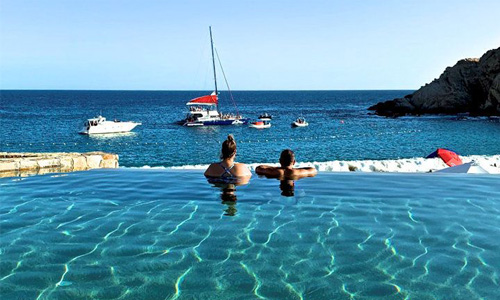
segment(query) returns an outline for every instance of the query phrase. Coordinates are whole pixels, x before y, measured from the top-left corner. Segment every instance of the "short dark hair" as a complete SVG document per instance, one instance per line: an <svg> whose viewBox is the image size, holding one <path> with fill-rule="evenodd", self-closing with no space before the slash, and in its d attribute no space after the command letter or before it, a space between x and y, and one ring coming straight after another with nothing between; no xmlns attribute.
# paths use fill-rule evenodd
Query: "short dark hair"
<svg viewBox="0 0 500 300"><path fill-rule="evenodd" d="M293 161L295 160L295 156L293 151L289 149L286 149L281 152L280 158L279 163L280 161L281 166L286 167L292 165Z"/></svg>

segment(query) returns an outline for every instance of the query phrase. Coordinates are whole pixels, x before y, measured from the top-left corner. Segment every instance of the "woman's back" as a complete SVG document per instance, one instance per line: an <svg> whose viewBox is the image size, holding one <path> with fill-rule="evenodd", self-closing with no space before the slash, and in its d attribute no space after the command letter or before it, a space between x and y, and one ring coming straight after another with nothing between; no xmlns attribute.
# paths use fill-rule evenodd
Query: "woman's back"
<svg viewBox="0 0 500 300"><path fill-rule="evenodd" d="M216 177L232 177L251 176L251 173L249 169L245 164L241 163L235 163L232 165L228 165L223 162L213 163L209 166L205 172L205 176Z"/></svg>
<svg viewBox="0 0 500 300"><path fill-rule="evenodd" d="M235 163L236 151L236 143L232 135L229 135L226 141L224 141L222 145L221 156L221 161L217 163L212 163L207 169L204 174L205 176L210 177L230 178L235 177L251 177L252 174L246 165L242 163Z"/></svg>

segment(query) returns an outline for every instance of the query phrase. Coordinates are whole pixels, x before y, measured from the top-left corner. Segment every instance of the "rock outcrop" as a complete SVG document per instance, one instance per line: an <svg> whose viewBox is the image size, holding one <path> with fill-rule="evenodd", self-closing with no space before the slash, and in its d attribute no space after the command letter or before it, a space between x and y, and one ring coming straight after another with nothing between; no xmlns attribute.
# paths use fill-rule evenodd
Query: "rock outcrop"
<svg viewBox="0 0 500 300"><path fill-rule="evenodd" d="M424 86L412 94L392 100L378 103L368 109L374 110L377 115L395 117L406 115L437 114L451 114L468 113L472 115L495 116L500 115L500 47L487 52L479 59L465 59L458 61L456 65L447 68L439 78Z"/></svg>
<svg viewBox="0 0 500 300"><path fill-rule="evenodd" d="M0 152L0 177L25 176L58 172L66 172L79 171L98 168L118 168L118 155L101 152L75 153L18 153Z"/></svg>

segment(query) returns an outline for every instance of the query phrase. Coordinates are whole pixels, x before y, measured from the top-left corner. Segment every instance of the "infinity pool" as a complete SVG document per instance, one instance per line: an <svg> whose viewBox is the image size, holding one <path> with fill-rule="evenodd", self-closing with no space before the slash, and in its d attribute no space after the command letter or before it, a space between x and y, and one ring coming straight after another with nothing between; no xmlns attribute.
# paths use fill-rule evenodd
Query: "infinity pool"
<svg viewBox="0 0 500 300"><path fill-rule="evenodd" d="M19 178L0 178L0 297L4 299L351 299L500 299L500 176L478 175L320 173L315 177L292 182L253 177L249 184L241 186L211 186L198 171L141 170L119 169Z"/></svg>

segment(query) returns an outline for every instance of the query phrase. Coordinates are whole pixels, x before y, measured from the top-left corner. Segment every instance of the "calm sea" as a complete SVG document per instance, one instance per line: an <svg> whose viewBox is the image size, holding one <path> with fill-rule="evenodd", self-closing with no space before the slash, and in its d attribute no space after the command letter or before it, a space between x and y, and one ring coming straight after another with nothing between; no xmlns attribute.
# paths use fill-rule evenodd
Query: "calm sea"
<svg viewBox="0 0 500 300"><path fill-rule="evenodd" d="M334 160L384 159L422 157L440 147L450 148L464 155L491 155L500 153L500 121L483 118L461 120L448 116L426 117L407 117L396 119L389 119L368 115L367 107L381 101L403 96L412 91L245 91L233 92L240 113L251 118L257 118L259 114L266 112L273 115L272 127L264 131L242 126L188 128L176 125L176 121L182 119L187 111L185 103L192 98L210 93L197 91L9 91L1 91L0 106L0 151L37 152L73 151L80 152L100 150L120 154L120 166L132 167L151 166L180 166L210 163L218 158L221 143L231 132L238 141L238 160L247 163L275 162L283 148L290 148L296 151L298 162L326 162ZM109 119L141 121L143 125L136 128L131 134L94 136L82 136L77 133L86 119L101 114ZM221 95L221 111L226 112L237 112L224 91ZM304 116L311 125L306 128L291 129L290 123L299 116Z"/></svg>

